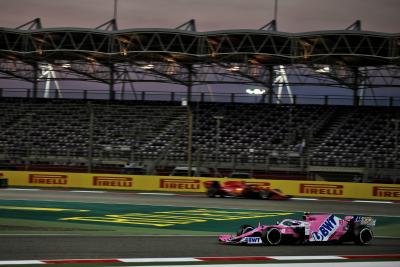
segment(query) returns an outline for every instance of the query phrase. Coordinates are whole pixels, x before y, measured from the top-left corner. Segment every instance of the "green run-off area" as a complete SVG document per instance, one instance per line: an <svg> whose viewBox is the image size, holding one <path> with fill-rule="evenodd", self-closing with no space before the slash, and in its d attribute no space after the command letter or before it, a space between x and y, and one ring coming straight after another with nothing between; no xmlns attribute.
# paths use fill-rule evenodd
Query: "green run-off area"
<svg viewBox="0 0 400 267"><path fill-rule="evenodd" d="M235 232L241 224L248 224L255 225L259 223L266 224L272 224L285 218L300 218L302 214L298 212L266 211L254 210L224 209L202 208L138 205L91 203L10 200L0 200L0 233L32 232L47 233L66 233L89 232L93 234L119 234L141 234L215 234L223 232ZM378 216L375 231L375 235L400 236L400 222L400 218L394 217L384 217Z"/></svg>

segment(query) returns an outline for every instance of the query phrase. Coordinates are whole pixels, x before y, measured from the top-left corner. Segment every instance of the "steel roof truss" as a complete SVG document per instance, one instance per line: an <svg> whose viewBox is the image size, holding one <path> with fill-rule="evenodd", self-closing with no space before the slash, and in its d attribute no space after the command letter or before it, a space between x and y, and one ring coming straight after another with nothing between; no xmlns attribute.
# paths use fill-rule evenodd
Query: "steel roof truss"
<svg viewBox="0 0 400 267"><path fill-rule="evenodd" d="M10 50L20 50L15 48L18 46L20 46L24 47L25 39L23 35L18 35L16 38L16 39L10 48Z"/></svg>
<svg viewBox="0 0 400 267"><path fill-rule="evenodd" d="M174 49L177 45L180 49L179 50L179 52L183 52L185 50L184 47L183 43L180 37L180 35L177 35L175 34L169 43L165 46L167 51L173 50L170 48L174 47Z"/></svg>
<svg viewBox="0 0 400 267"><path fill-rule="evenodd" d="M236 49L236 52L249 52L254 53L255 51L254 43L252 41L248 34L245 34L242 38ZM250 47L251 49L251 50L249 49Z"/></svg>
<svg viewBox="0 0 400 267"><path fill-rule="evenodd" d="M390 46L389 41L389 39L383 39L383 40L380 44L380 45L375 52L375 55L378 56L382 53L381 52L385 47L386 46ZM388 57L392 56L390 54L388 55L383 55L387 57ZM372 44L371 47L373 47Z"/></svg>

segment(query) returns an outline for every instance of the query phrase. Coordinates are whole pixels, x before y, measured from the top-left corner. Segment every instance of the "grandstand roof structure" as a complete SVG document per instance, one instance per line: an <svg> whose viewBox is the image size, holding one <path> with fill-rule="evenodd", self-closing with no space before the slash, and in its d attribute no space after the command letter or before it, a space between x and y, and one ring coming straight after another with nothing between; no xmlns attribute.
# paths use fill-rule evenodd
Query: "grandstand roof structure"
<svg viewBox="0 0 400 267"><path fill-rule="evenodd" d="M361 85L366 88L396 87L400 89L400 34L396 34L362 31L359 22L344 30L297 33L277 32L274 21L259 29L233 30L197 32L193 19L175 29L130 29L118 30L116 20L111 20L95 29L81 28L42 28L39 18L16 28L0 28L0 78L14 79L32 82L34 91L37 86L38 72L43 65L51 65L58 74L57 79L64 80L96 81L110 85L110 93L114 84L128 82L153 82L172 83L188 86L189 97L191 86L202 84L254 84L272 88L279 66L284 66L291 85L298 86L333 86L351 89L356 92Z"/></svg>

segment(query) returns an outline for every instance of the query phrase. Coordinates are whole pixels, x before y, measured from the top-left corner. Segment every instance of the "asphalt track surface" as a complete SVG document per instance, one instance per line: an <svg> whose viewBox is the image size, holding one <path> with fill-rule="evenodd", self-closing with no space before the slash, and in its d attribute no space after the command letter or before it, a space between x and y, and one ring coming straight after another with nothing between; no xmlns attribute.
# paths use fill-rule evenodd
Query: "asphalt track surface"
<svg viewBox="0 0 400 267"><path fill-rule="evenodd" d="M328 255L367 255L400 254L400 239L376 238L370 246L359 246L351 243L339 245L285 245L273 247L267 246L231 246L218 244L215 236L204 236L200 237L184 236L67 236L60 235L52 236L12 236L2 235L0 239L0 260L60 259L78 259L87 258L91 259L112 258L146 258L169 257L202 257L225 256L265 256ZM200 195L143 195L132 193L108 192L99 194L91 193L46 190L36 191L16 191L0 190L0 199L21 199L67 201L98 203L138 204L214 208L231 208L265 210L329 212L352 214L400 216L399 204L363 203L328 201L268 201L244 199L210 199Z"/></svg>

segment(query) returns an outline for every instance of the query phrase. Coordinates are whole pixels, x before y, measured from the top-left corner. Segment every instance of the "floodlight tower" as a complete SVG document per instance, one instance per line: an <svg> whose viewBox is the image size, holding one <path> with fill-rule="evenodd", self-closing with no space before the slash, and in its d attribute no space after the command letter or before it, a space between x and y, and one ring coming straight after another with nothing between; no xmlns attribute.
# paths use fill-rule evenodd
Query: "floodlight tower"
<svg viewBox="0 0 400 267"><path fill-rule="evenodd" d="M277 84L278 88L278 92L276 94L275 92L276 98L276 103L279 104L281 103L284 89L286 88L287 94L289 98L291 104L293 104L294 100L291 88L288 79L286 71L284 66L283 65L279 65L277 69L275 66L271 68L271 74L270 72L271 77L274 69L276 76L276 77L272 82L271 87L272 93L274 88ZM262 30L277 31L278 4L278 0L274 0L274 13L273 15L274 19L259 29Z"/></svg>
<svg viewBox="0 0 400 267"><path fill-rule="evenodd" d="M127 68L126 66L122 74L121 96L121 100L125 100L125 94L126 90L125 90L127 82L129 84L131 92L132 93L135 100L137 100L138 99L136 91L130 75L130 73Z"/></svg>
<svg viewBox="0 0 400 267"><path fill-rule="evenodd" d="M56 73L54 69L52 64L44 64L40 66L41 72L41 74L38 79L44 79L45 81L45 85L44 98L50 98L50 86L52 81L53 81L56 87L57 96L60 97L62 97L62 92L58 83Z"/></svg>
<svg viewBox="0 0 400 267"><path fill-rule="evenodd" d="M283 65L279 65L279 68L274 72L278 75L277 76L274 81L275 82L273 83L278 85L278 91L276 94L276 99L277 97L276 103L279 104L281 103L282 94L284 87L286 87L287 93L288 96L291 104L295 103L294 102L294 100L292 92L288 79L285 68Z"/></svg>

